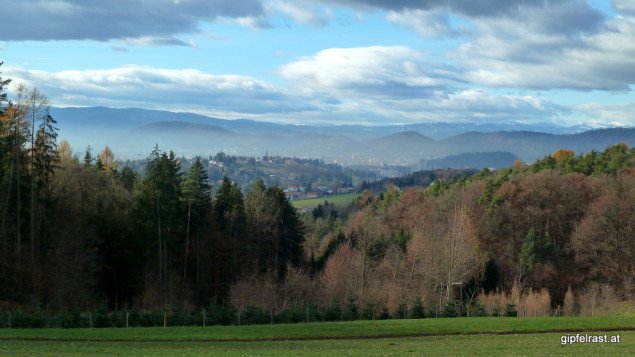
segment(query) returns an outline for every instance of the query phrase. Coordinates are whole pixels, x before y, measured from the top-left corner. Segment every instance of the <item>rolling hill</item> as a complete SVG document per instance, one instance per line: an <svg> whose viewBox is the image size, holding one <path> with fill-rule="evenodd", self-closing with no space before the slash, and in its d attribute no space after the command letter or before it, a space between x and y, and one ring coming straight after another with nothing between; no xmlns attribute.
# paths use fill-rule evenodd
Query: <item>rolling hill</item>
<svg viewBox="0 0 635 357"><path fill-rule="evenodd" d="M448 156L469 153L480 153L507 152L526 162L531 162L560 148L567 148L581 153L592 149L600 150L619 141L635 146L635 128L610 128L570 133L574 127L561 127L558 133L555 126L545 126L552 132L539 132L531 130L490 130L504 128L514 129L541 126L537 124L530 126L512 123L507 125L499 124L429 123L372 127L352 125L337 126L329 125L315 126L271 123L245 119L239 120L226 120L188 113L177 113L140 109L118 109L99 107L86 108L52 108L52 115L57 119L60 130L60 138L69 140L78 152L89 145L98 150L108 144L122 158L143 158L157 144L163 149L169 149L186 156L209 155L222 151L232 154L241 155L261 156L267 153L275 155L316 158L350 164L404 163L415 165L422 159L438 159ZM459 167L466 167L470 160L464 157ZM475 127L483 129L478 131L460 131ZM438 137L439 132L453 135L442 138Z"/></svg>

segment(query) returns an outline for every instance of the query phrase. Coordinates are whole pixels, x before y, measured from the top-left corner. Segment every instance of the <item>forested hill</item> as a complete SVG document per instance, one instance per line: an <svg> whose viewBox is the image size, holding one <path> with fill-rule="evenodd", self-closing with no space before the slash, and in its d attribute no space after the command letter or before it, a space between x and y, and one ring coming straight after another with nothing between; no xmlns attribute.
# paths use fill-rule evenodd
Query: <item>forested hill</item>
<svg viewBox="0 0 635 357"><path fill-rule="evenodd" d="M498 168L510 166L517 160L521 160L519 157L509 152L497 151L491 152L471 152L448 156L436 159L428 160L420 160L419 166L423 165L428 169L451 168L471 168L475 169L490 168Z"/></svg>
<svg viewBox="0 0 635 357"><path fill-rule="evenodd" d="M367 182L363 182L361 186L361 190L368 190L378 194L386 190L391 186L395 186L401 189L405 189L413 187L427 187L437 180L449 180L457 178L463 178L468 177L479 171L472 169L437 169L435 170L424 170L415 172L401 177L393 178L385 178L379 181Z"/></svg>
<svg viewBox="0 0 635 357"><path fill-rule="evenodd" d="M442 307L448 316L456 316L456 305L446 302L456 296L453 285L462 285L464 299L475 309L481 308L493 314L512 309L525 316L543 316L558 308L569 314L593 314L593 310L616 311L622 301L633 301L635 296L635 149L619 143L603 151L575 155L571 150L559 150L529 166L518 162L514 166L494 171L484 170L474 176L435 181L429 188L412 188L402 192L393 187L376 196L366 191L357 202L360 211L350 215L343 230L325 231L319 220L308 219L308 232L315 243L307 246L316 261L325 262L322 270L326 300L355 301L361 306L381 306L390 311L403 311L413 306Z"/></svg>

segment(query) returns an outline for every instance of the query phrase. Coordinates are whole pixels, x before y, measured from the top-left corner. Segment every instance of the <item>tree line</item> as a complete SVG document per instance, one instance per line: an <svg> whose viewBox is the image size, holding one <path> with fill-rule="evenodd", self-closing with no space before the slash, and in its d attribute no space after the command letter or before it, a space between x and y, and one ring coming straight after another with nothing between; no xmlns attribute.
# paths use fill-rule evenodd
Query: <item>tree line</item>
<svg viewBox="0 0 635 357"><path fill-rule="evenodd" d="M225 178L213 196L201 160L195 160L188 172L182 172L176 154L155 148L146 160L145 173L142 177L128 167L122 167L108 146L95 157L90 147L79 157L65 140L57 144L57 129L48 109L48 100L35 89L18 86L16 99L8 100L5 90L10 81L2 79L0 90L0 203L1 222L0 233L0 307L4 309L90 309L101 307L114 310L122 308L139 307L147 309L188 310L211 303L228 304L229 287L242 275L270 273L281 279L289 267L299 265L302 257L303 228L297 213L279 187L266 187L262 180L256 180L249 194L245 198L236 184Z"/></svg>
<svg viewBox="0 0 635 357"><path fill-rule="evenodd" d="M11 311L101 311L120 320L119 310L134 309L151 315L138 315L139 321L157 321L152 311L173 311L198 322L196 311L224 311L216 321L230 323L474 315L528 315L558 311L573 314L604 309L595 302L632 300L635 293L635 149L622 144L580 155L561 149L529 166L519 161L509 168L466 175L437 176L430 186L401 189L392 185L378 195L365 191L352 206L342 210L328 203L300 216L280 188L256 179L247 195L227 177L213 193L203 163L197 159L184 171L175 153L155 148L146 160L142 176L118 161L115 154L107 147L94 156L91 148L76 154L68 142L58 142L55 121L48 113L48 100L36 90L18 86L16 98L9 101L4 90L10 81L0 79L0 309Z"/></svg>

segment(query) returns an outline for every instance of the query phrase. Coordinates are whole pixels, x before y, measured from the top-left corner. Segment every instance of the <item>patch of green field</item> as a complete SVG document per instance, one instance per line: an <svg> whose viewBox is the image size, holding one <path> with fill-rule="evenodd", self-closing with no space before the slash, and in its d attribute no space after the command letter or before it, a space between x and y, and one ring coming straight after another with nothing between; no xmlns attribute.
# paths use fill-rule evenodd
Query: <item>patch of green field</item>
<svg viewBox="0 0 635 357"><path fill-rule="evenodd" d="M562 346L560 342L561 333L551 333L508 335L473 335L433 336L414 338L383 338L375 339L287 341L233 342L88 342L24 341L0 341L0 355L52 355L78 356L93 355L176 356L191 355L214 355L235 356L324 355L334 356L343 355L441 355L463 356L468 355L505 356L521 355L528 356L574 356L599 355L624 356L632 355L635 351L635 332L609 332L609 336L620 335L620 343L614 344L577 344Z"/></svg>
<svg viewBox="0 0 635 357"><path fill-rule="evenodd" d="M319 204L323 204L326 199L330 203L334 203L336 207L346 207L361 195L358 193L353 193L349 194L344 194L338 195L328 196L317 198L305 199L292 201L293 206L299 209L307 207L315 207Z"/></svg>
<svg viewBox="0 0 635 357"><path fill-rule="evenodd" d="M128 328L39 329L0 329L0 341L10 339L50 339L54 340L69 339L77 340L160 341L172 341L185 340L189 341L230 340L238 341L251 340L322 339L327 338L366 337L378 338L385 337L401 337L450 334L509 333L571 331L632 329L635 325L635 315L619 315L621 316L591 317L497 318L492 317L474 318L451 318L359 321L239 326Z"/></svg>

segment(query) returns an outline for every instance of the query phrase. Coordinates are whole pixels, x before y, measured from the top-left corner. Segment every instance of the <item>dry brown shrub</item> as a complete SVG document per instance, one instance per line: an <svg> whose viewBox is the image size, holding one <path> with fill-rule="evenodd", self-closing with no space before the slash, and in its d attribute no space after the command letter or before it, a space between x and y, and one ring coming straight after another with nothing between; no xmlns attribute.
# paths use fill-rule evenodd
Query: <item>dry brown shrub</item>
<svg viewBox="0 0 635 357"><path fill-rule="evenodd" d="M492 315L496 315L497 310L499 315L503 313L508 302L510 298L509 295L505 294L504 292L497 289L497 291L490 293L486 293L483 291L480 293L478 301L484 306L487 313Z"/></svg>
<svg viewBox="0 0 635 357"><path fill-rule="evenodd" d="M509 300L519 308L520 308L522 297L522 293L520 283L516 280L513 285L510 293Z"/></svg>
<svg viewBox="0 0 635 357"><path fill-rule="evenodd" d="M299 269L292 267L290 264L287 268L287 272L285 277L278 289L280 297L280 310L284 310L291 306L304 304L314 300L315 292L315 286L314 282L306 273Z"/></svg>
<svg viewBox="0 0 635 357"><path fill-rule="evenodd" d="M519 316L528 317L534 317L551 316L551 298L549 293L547 289L542 289L539 291L528 290L530 291L522 297L521 302L518 309L519 313Z"/></svg>
<svg viewBox="0 0 635 357"><path fill-rule="evenodd" d="M579 294L580 316L605 316L616 313L620 309L621 303L613 287L607 284L602 285L595 283L591 283Z"/></svg>
<svg viewBox="0 0 635 357"><path fill-rule="evenodd" d="M571 286L568 286L567 292L566 292L564 300L563 311L563 315L566 316L573 316L577 315L577 311L576 307L575 296L572 289L571 290Z"/></svg>
<svg viewBox="0 0 635 357"><path fill-rule="evenodd" d="M599 296L600 292L599 285L595 283L591 283L579 294L580 316L596 316L599 302Z"/></svg>
<svg viewBox="0 0 635 357"><path fill-rule="evenodd" d="M254 306L266 311L275 311L280 310L279 302L279 297L277 293L278 288L272 275L252 275L243 278L230 286L230 303L240 311L244 310L248 306Z"/></svg>
<svg viewBox="0 0 635 357"><path fill-rule="evenodd" d="M601 285L600 291L601 293L599 303L599 313L602 315L607 316L614 313L618 310L619 299L614 288L607 284Z"/></svg>

